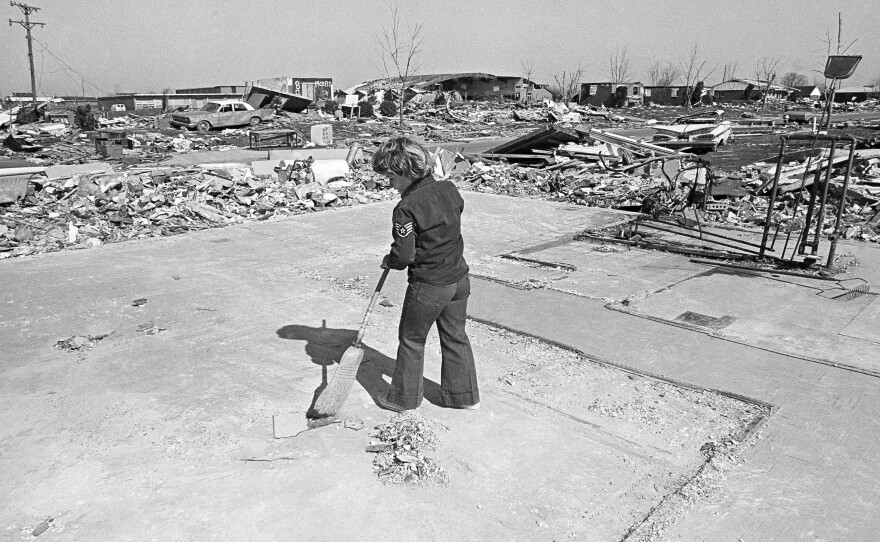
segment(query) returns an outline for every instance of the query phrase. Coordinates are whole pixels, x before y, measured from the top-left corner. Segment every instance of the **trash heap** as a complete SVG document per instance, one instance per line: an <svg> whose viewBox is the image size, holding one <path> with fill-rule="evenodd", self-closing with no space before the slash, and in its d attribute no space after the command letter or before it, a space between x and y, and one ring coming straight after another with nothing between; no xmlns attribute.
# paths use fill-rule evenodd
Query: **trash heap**
<svg viewBox="0 0 880 542"><path fill-rule="evenodd" d="M701 221L737 226L762 226L767 219L768 189L775 170L775 163L759 162L743 166L739 171L727 172L713 169L708 161L691 154L677 152L594 128L567 130L557 125L539 129L482 153L466 155L469 167L453 176L461 187L479 192L540 199L652 214L672 214L692 205L701 211ZM880 242L880 149L860 148L856 154L842 218L843 237ZM797 159L785 164L772 220L784 229L800 230L813 174L801 188L801 173L809 164L803 152L794 155ZM823 232L832 235L836 219L835 209L843 194L846 154L836 158L827 200L831 210L824 215ZM872 145L866 138L859 146Z"/></svg>
<svg viewBox="0 0 880 542"><path fill-rule="evenodd" d="M880 152L876 149L856 150L845 198L844 211L841 217L842 235L844 239L860 239L873 242L880 242ZM785 228L802 229L805 211L815 177L813 171L803 174L807 166L816 164L817 160L822 159L822 168L827 168L827 163L822 154L817 154L812 158L800 152L797 159L783 163L772 222L781 224ZM743 185L748 191L757 208L766 216L768 194L775 171L775 165L757 161L742 168L745 179ZM835 157L828 193L828 208L824 216L822 231L825 235L833 234L836 221L836 210L842 197L846 171L847 153ZM823 170L822 179L826 176Z"/></svg>
<svg viewBox="0 0 880 542"><path fill-rule="evenodd" d="M133 128L100 130L92 137L77 130L70 130L66 125L60 124L35 125L18 127L15 134L9 134L3 140L2 153L12 157L28 157L36 162L47 164L60 164L81 163L91 160L106 160L114 162L133 164L144 162L159 162L171 155L202 150L229 150L237 147L231 143L229 136L239 134L199 134L181 133L170 135L144 128ZM113 136L113 145L108 146L102 142Z"/></svg>
<svg viewBox="0 0 880 542"><path fill-rule="evenodd" d="M623 208L640 207L644 199L658 192L666 183L665 179L649 176L635 176L622 173L575 170L563 170L545 171L509 164L495 164L489 165L479 162L472 165L469 171L462 176L460 181L468 189L480 192L520 197L527 197L567 202L579 205L619 209Z"/></svg>
<svg viewBox="0 0 880 542"><path fill-rule="evenodd" d="M162 168L75 174L66 178L30 177L26 195L13 203L0 206L0 259L10 257L69 249L91 248L104 244L139 238L165 236L253 220L263 220L335 207L363 204L397 197L396 192L388 188L383 178L364 168L351 170L346 176L323 184L311 181L308 170L304 169L283 181L276 175L256 176L249 167L205 168Z"/></svg>
<svg viewBox="0 0 880 542"><path fill-rule="evenodd" d="M376 426L373 436L375 441L367 447L367 451L375 454L373 466L380 480L384 483L407 485L417 485L433 483L444 485L449 481L447 471L424 453L433 450L439 443L436 430L438 424L429 422L417 413L404 412L396 415L389 422Z"/></svg>

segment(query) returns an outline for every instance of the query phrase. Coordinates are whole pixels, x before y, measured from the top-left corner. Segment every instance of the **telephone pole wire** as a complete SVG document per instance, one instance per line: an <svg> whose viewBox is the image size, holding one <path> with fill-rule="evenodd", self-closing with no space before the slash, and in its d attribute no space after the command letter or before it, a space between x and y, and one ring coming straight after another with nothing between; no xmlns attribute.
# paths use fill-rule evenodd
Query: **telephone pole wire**
<svg viewBox="0 0 880 542"><path fill-rule="evenodd" d="M32 96L33 102L36 103L36 86L33 56L32 40L31 29L36 26L45 26L45 23L31 22L28 16L33 12L39 11L40 8L12 1L9 2L11 6L20 8L24 14L25 21L14 21L9 18L9 25L12 26L13 22L19 24L26 29L28 46L28 53L30 69Z"/></svg>

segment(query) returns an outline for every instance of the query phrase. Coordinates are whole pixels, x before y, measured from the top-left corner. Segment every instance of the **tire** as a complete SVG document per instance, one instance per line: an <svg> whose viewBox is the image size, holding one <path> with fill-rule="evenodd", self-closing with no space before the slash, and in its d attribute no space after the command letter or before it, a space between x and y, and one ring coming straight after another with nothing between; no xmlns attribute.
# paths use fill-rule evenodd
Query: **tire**
<svg viewBox="0 0 880 542"><path fill-rule="evenodd" d="M206 132L210 131L211 127L211 124L207 121L200 121L197 125L197 130L200 132Z"/></svg>
<svg viewBox="0 0 880 542"><path fill-rule="evenodd" d="M249 122L250 126L258 126L262 121L263 120L259 117L255 117L257 116L251 118Z"/></svg>

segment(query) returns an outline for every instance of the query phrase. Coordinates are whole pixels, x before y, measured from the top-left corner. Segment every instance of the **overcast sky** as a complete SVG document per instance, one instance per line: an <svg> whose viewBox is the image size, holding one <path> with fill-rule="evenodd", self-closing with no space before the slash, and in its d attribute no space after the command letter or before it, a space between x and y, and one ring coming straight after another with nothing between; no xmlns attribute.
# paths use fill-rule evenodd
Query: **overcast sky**
<svg viewBox="0 0 880 542"><path fill-rule="evenodd" d="M608 80L608 57L617 48L628 48L633 79L648 83L648 68L653 58L677 62L695 41L716 71L706 84L716 83L726 64L738 63L736 75L753 78L757 59L781 57L779 75L792 70L818 77L826 56L826 31L836 39L838 11L843 15L843 42L858 40L848 53L865 56L849 84L868 84L880 75L880 0L847 1L791 0L736 1L593 0L409 0L398 3L403 22L424 24L426 57L421 73L479 71L502 75L521 75L523 60L535 59L535 81L552 84L553 74L584 67L583 82ZM23 0L42 9L31 17L47 26L34 28L34 52L38 94L80 94L101 95L117 92L148 92L171 88L241 84L249 79L288 76L332 78L337 89L380 76L374 36L390 22L389 2L336 0L329 2L300 1L164 0ZM0 95L31 91L24 28L6 23L0 33ZM3 19L24 20L21 11L5 2L0 7Z"/></svg>

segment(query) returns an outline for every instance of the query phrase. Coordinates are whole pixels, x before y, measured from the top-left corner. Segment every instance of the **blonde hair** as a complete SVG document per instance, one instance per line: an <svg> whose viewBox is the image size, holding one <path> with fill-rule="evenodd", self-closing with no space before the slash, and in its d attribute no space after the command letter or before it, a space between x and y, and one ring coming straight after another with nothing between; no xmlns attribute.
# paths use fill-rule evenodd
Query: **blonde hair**
<svg viewBox="0 0 880 542"><path fill-rule="evenodd" d="M426 149L418 143L408 138L398 137L383 142L372 156L371 163L373 170L381 174L392 173L416 181L432 175L434 170L432 158Z"/></svg>

